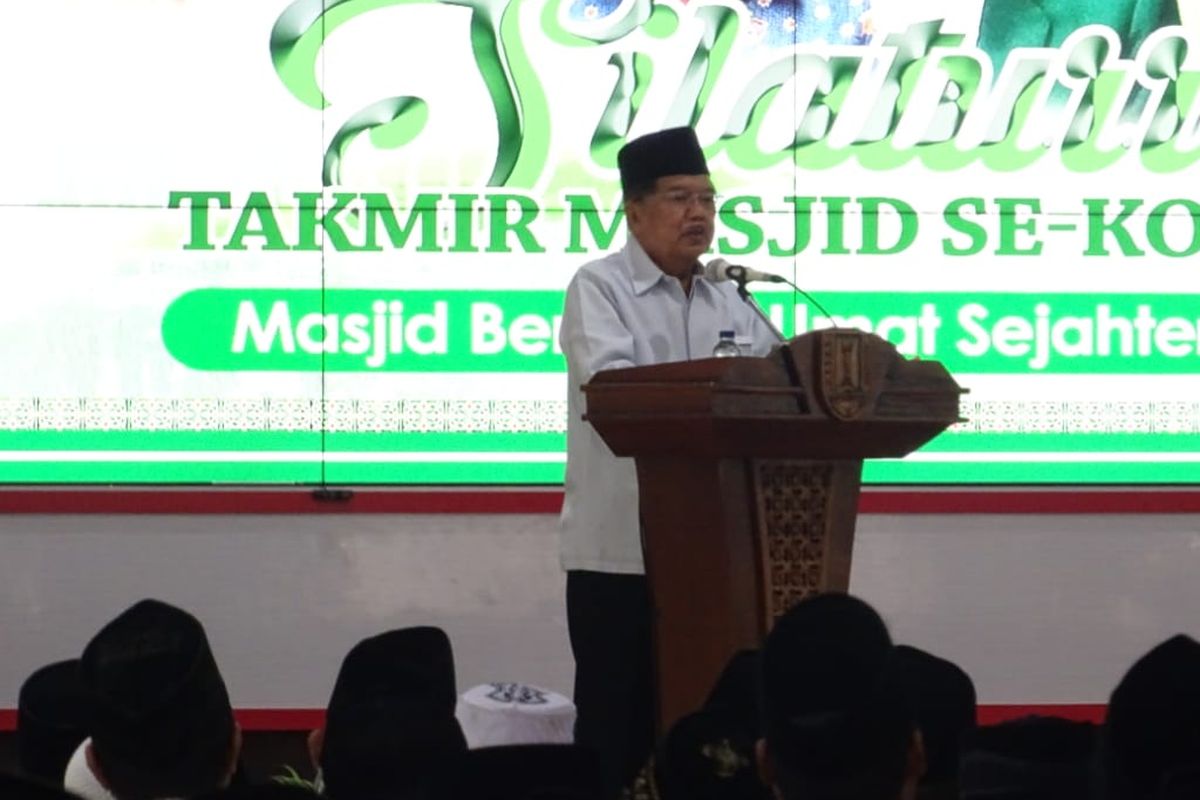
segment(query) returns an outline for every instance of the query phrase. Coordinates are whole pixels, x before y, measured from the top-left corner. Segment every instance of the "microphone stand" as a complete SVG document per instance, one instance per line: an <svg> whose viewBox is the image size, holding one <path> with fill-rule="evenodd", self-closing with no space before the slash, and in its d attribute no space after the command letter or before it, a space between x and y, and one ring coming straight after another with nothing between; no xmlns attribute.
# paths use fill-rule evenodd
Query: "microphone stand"
<svg viewBox="0 0 1200 800"><path fill-rule="evenodd" d="M788 341L774 324L746 287L747 282L744 275L734 278L739 296L746 302L774 335L780 343Z"/></svg>

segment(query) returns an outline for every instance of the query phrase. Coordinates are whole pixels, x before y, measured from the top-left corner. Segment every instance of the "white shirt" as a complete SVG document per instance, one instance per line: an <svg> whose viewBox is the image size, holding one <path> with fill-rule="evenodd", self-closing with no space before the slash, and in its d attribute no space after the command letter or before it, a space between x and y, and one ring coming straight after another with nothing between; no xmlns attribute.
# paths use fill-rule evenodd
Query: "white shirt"
<svg viewBox="0 0 1200 800"><path fill-rule="evenodd" d="M753 340L752 354L763 355L779 340L753 309L738 296L733 282L713 283L699 275L693 277L691 295L686 296L678 279L661 272L632 235L622 250L582 266L568 286L559 340L568 365L567 463L561 525L560 560L564 569L633 574L644 573L639 524L636 470L632 458L617 458L582 415L587 407L581 387L599 370L711 357L721 330L733 329L738 337Z"/></svg>
<svg viewBox="0 0 1200 800"><path fill-rule="evenodd" d="M93 773L87 761L86 752L92 741L88 738L78 746L71 757L65 770L63 785L66 790L77 795L85 800L116 800L115 796L106 788Z"/></svg>

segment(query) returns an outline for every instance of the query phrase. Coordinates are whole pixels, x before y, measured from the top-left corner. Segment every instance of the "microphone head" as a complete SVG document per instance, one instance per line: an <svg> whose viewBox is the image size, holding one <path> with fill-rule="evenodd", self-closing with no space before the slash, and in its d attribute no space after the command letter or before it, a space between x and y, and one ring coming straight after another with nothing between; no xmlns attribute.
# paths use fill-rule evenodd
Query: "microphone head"
<svg viewBox="0 0 1200 800"><path fill-rule="evenodd" d="M732 265L723 258L718 257L709 260L703 269L702 273L703 277L713 282L717 282L730 280L729 269Z"/></svg>

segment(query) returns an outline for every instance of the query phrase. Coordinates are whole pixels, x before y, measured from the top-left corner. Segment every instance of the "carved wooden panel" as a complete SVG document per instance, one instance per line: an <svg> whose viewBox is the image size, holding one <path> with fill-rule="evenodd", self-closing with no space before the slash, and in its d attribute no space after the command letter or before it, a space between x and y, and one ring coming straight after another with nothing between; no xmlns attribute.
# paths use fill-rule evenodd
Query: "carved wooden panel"
<svg viewBox="0 0 1200 800"><path fill-rule="evenodd" d="M831 465L811 462L782 460L760 460L755 462L755 486L759 525L758 533L763 561L763 591L768 630L778 617L798 601L821 590L822 569L825 557L828 501L833 471Z"/></svg>

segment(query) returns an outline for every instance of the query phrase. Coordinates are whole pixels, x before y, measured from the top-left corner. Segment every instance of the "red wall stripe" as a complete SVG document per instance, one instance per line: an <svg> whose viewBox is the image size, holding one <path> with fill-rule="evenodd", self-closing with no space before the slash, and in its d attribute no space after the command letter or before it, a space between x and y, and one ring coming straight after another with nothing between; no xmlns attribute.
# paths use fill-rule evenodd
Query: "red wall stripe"
<svg viewBox="0 0 1200 800"><path fill-rule="evenodd" d="M304 489L108 489L102 488L0 489L0 514L244 514L359 513L558 514L563 494L559 487L512 489L379 489L316 491ZM1138 489L1030 489L964 489L953 488L895 489L867 487L863 490L859 510L865 514L1200 514L1200 490Z"/></svg>
<svg viewBox="0 0 1200 800"><path fill-rule="evenodd" d="M1067 720L1099 723L1103 722L1107 706L1103 704L1044 704L1020 705L980 704L977 708L977 720L979 725L991 725L1010 720L1032 715L1049 716L1063 718Z"/></svg>

